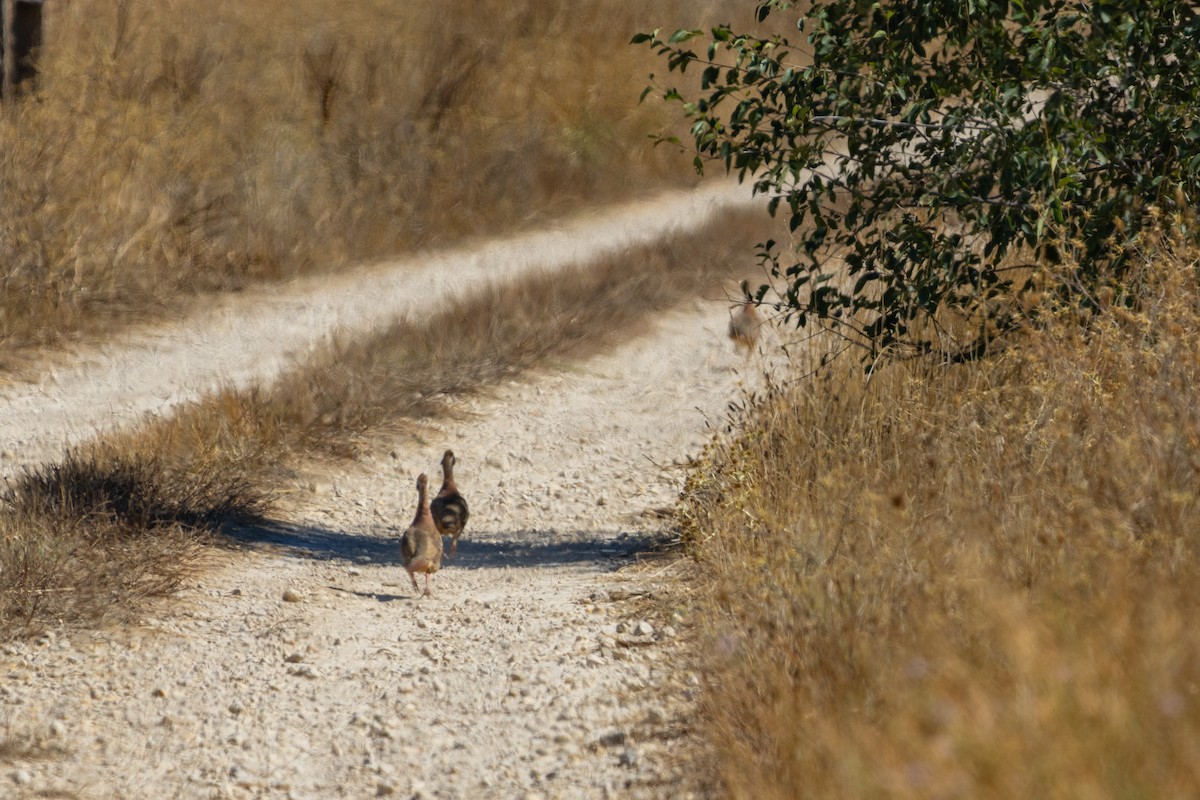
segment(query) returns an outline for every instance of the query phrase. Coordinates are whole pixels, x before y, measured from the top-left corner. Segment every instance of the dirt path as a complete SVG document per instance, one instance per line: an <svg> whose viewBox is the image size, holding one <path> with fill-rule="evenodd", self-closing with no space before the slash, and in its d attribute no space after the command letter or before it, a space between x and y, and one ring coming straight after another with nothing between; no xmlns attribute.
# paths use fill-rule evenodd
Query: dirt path
<svg viewBox="0 0 1200 800"><path fill-rule="evenodd" d="M676 191L570 218L553 228L369 266L338 276L316 276L281 286L258 287L239 294L215 298L212 307L170 326L154 326L122 335L106 345L80 349L71 365L52 367L34 384L0 382L0 477L11 474L23 464L59 457L64 447L91 437L96 431L128 424L147 413L163 413L173 405L221 386L239 387L273 378L337 332L353 336L430 307L490 281L509 281L537 271L551 271L665 236L674 230L697 229L723 208L753 201L748 192L726 182L712 181L693 191Z"/></svg>
<svg viewBox="0 0 1200 800"><path fill-rule="evenodd" d="M53 635L0 648L0 797L159 798L339 797L520 798L684 797L696 790L684 756L693 681L684 659L685 619L645 619L638 599L672 578L669 568L633 558L660 524L645 511L672 503L683 474L671 465L696 452L736 391L740 361L723 335L728 313L721 301L698 301L660 319L648 335L605 355L501 387L414 435L381 443L380 455L333 475L312 475L273 530L242 531L246 551L217 555L217 564L135 629ZM65 439L163 407L218 380L243 381L280 369L291 352L324 335L299 323L264 349L262 339L233 334L261 324L224 309L210 316L211 328L182 330L100 357L40 388L59 393L43 412L30 411L22 387L9 387L0 409L26 409L21 441L9 451L7 467L62 447ZM395 538L412 517L418 471L439 483L438 459L446 446L459 454L458 481L472 504L472 522L457 554L434 579L435 598L417 599L399 562ZM162 376L156 353L187 354L230 333L235 365L217 372L198 356L188 380ZM315 301L296 294L268 313L351 320L327 295ZM89 374L99 382L96 394L85 391ZM430 266L422 275L436 283L440 271ZM499 262L480 256L478 270Z"/></svg>
<svg viewBox="0 0 1200 800"><path fill-rule="evenodd" d="M696 451L706 437L706 419L716 418L736 390L740 363L723 336L727 311L721 302L700 302L660 320L652 334L601 357L498 390L413 438L386 441L382 455L341 474L315 477L309 490L294 496L286 526L244 533L250 552L233 554L137 630L54 637L8 647L0 658L0 730L40 741L46 757L10 760L0 776L0 794L94 797L334 797L519 798L686 797L692 788L682 753L692 683L677 639L687 620L637 619L638 597L669 578L659 565L628 566L656 522L642 512L671 503L682 475L670 464ZM412 518L416 472L438 476L437 460L446 445L459 454L458 478L474 509L468 535L434 582L435 598L418 600L399 562L394 537Z"/></svg>

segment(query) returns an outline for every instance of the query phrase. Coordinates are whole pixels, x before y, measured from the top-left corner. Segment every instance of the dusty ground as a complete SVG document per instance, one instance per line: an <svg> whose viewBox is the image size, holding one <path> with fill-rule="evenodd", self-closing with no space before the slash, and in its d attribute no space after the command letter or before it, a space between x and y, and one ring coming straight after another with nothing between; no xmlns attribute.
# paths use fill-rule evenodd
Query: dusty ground
<svg viewBox="0 0 1200 800"><path fill-rule="evenodd" d="M215 556L215 566L134 629L60 633L0 649L0 743L0 797L160 798L185 797L676 798L700 792L685 756L694 677L687 671L686 618L647 618L641 598L673 581L671 562L637 559L662 524L645 511L671 504L683 476L673 465L697 451L737 388L744 363L724 337L727 305L716 298L693 302L660 320L648 335L613 352L501 387L412 435L381 442L377 455L336 474L315 474L302 481L277 527L236 532L245 549ZM440 483L438 460L447 446L458 453L458 481L473 510L457 556L434 577L435 598L418 599L400 565L396 538L413 516L418 471ZM64 433L34 417L9 453L9 466L63 441ZM145 410L120 408L119 396L147 394L131 382L97 405L96 418L70 428L72 436ZM158 385L153 394L160 405L225 373L214 369L190 383ZM59 377L59 386L74 386L99 363Z"/></svg>

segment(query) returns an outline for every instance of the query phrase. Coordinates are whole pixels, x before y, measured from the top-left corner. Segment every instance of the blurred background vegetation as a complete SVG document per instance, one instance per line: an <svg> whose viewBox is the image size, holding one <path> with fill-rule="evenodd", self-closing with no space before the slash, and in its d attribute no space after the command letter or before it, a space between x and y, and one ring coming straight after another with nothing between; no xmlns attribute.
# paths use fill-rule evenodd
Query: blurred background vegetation
<svg viewBox="0 0 1200 800"><path fill-rule="evenodd" d="M651 65L649 55L626 46L638 27L705 15L717 3L609 1L564 5L543 0L452 0L434 5L365 0L332 6L315 0L240 2L233 0L120 0L101 4L64 0L47 5L37 94L6 104L0 122L0 362L17 350L111 330L131 320L175 309L196 293L231 290L467 237L533 224L592 204L694 180L675 153L653 147L648 135L667 124L665 110L636 103Z"/></svg>

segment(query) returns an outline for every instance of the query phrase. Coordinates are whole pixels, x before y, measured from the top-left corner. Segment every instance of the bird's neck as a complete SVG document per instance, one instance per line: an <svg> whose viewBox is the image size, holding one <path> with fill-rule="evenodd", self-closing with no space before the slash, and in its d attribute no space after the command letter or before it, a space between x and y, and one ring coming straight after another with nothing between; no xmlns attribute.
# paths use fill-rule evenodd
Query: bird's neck
<svg viewBox="0 0 1200 800"><path fill-rule="evenodd" d="M413 520L413 525L417 525L424 517L431 517L426 500L426 493L423 488L419 493L418 507Z"/></svg>

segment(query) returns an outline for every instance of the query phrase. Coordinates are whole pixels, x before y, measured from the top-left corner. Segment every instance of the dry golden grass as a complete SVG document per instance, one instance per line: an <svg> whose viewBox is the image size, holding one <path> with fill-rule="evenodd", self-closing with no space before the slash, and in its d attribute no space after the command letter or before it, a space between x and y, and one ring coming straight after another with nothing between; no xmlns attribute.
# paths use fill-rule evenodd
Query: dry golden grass
<svg viewBox="0 0 1200 800"><path fill-rule="evenodd" d="M268 495L248 480L249 461L222 456L216 448L184 455L172 453L173 463L167 463L155 453L127 453L107 443L70 454L62 462L26 473L0 494L0 640L40 632L44 627L65 622L96 624L130 619L144 599L171 594L200 563L209 534L221 522L265 509Z"/></svg>
<svg viewBox="0 0 1200 800"><path fill-rule="evenodd" d="M692 476L679 514L696 564L695 608L708 675L701 723L715 755L716 780L730 797L1046 798L1191 797L1200 795L1200 563L1196 540L1200 493L1200 409L1193 395L1200 382L1200 252L1165 247L1148 256L1136 313L1111 304L1085 325L1065 317L1021 334L1009 351L985 363L949 368L893 364L866 378L858 365L841 361L817 376L774 387L746 403L734 439L716 443Z"/></svg>
<svg viewBox="0 0 1200 800"><path fill-rule="evenodd" d="M577 358L637 334L654 315L749 271L736 266L776 224L757 212L740 212L700 233L634 249L576 268L490 289L419 320L406 320L368 340L337 344L269 387L222 392L138 429L112 435L69 456L65 461L23 476L0 497L0 639L31 633L55 621L82 622L119 618L145 597L170 593L191 568L220 522L267 512L274 491L286 486L289 470L305 459L354 455L371 434L446 409L449 402L555 358Z"/></svg>
<svg viewBox="0 0 1200 800"><path fill-rule="evenodd" d="M24 349L80 335L100 335L138 316L166 313L197 292L226 290L453 239L510 229L597 201L688 178L676 154L652 147L647 135L665 125L665 109L635 102L653 65L650 53L626 45L635 30L700 15L720 4L670 0L648 9L633 0L562 4L541 0L455 0L434 4L362 0L335 6L315 0L244 2L237 0L118 0L47 4L46 49L38 97L5 107L0 121L0 370Z"/></svg>

